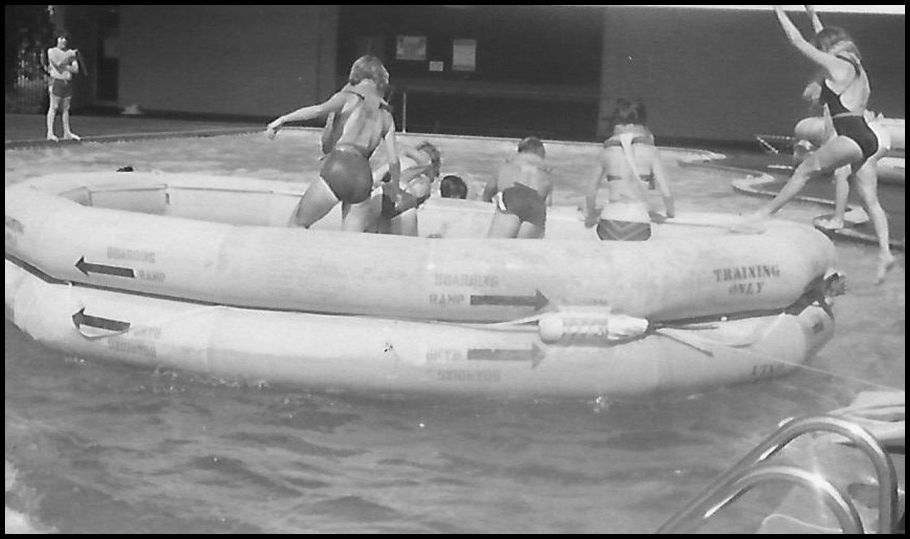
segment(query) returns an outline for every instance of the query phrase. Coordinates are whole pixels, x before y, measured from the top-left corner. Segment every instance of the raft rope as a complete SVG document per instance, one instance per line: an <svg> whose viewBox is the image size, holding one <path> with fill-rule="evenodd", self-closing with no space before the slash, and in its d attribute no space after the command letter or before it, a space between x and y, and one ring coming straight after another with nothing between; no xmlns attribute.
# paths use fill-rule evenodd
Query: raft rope
<svg viewBox="0 0 910 539"><path fill-rule="evenodd" d="M803 363L783 360L771 355L746 349L742 352L771 361L807 371L861 384L879 389L894 391L904 391L904 389L874 382L860 378L810 366ZM687 338L679 339L679 333L674 331L672 335L664 330L694 331L715 329L717 322L723 322L723 318L711 323L701 323L683 324L673 327L669 325L649 325L648 331L642 334L625 340L641 338L651 332L673 339L706 353L711 353ZM145 327L159 327L193 315L214 309L230 308L225 306L213 305L207 305L186 311L179 315L156 320L136 326L131 326L124 330L96 336L85 335L80 329L79 333L88 340L93 340L121 335ZM516 329L520 326L539 321L545 313L509 321L485 324L456 324L470 327ZM714 340L714 343L724 346L736 346L736 345ZM74 289L77 285L71 281L64 284L70 289ZM702 339L703 343L708 344L709 339ZM783 316L786 312L781 312L779 316Z"/></svg>
<svg viewBox="0 0 910 539"><path fill-rule="evenodd" d="M640 338L650 333L657 334L674 340L709 355L714 356L708 347L712 345L734 347L745 347L759 339L769 330L774 322L750 335L747 339L737 343L726 342L714 339L698 338L692 338L683 332L715 329L721 320L716 322L670 325L655 324L652 327L649 323L649 331L639 336L628 339ZM770 362L787 365L791 367L844 380L879 389L898 391L903 391L903 389L852 376L840 374L836 372L810 366L801 362L787 361L768 354L744 348L743 352ZM505 322L485 324L482 327L495 328L508 328L537 322L543 315L541 314ZM782 312L778 316L783 316L788 313Z"/></svg>

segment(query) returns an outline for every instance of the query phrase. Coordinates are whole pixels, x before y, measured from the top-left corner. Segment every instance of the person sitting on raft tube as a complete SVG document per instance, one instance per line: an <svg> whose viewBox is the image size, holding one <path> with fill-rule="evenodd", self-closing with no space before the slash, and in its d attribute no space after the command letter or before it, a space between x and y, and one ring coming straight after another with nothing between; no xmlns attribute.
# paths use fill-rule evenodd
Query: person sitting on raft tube
<svg viewBox="0 0 910 539"><path fill-rule="evenodd" d="M831 172L845 165L851 165L851 174L878 238L879 256L876 283L881 283L896 261L889 247L889 233L887 217L879 202L877 194L877 160L888 150L889 142L887 134L869 124L865 116L870 93L869 79L861 63L861 55L853 39L842 28L829 26L816 33L811 43L804 39L782 8L776 5L774 9L780 24L790 43L824 73L820 86L820 99L832 120L836 136L831 138L799 164L791 177L775 198L751 215L755 219L764 219L774 214L799 193L811 177Z"/></svg>
<svg viewBox="0 0 910 539"><path fill-rule="evenodd" d="M612 135L605 141L598 157L599 172L589 185L585 200L585 224L589 227L597 225L597 235L604 240L641 241L651 238L651 218L646 190L649 185L659 190L663 200L667 219L675 216L674 200L666 173L652 135L646 126L646 107L641 101L632 102L621 98L616 101L612 119L614 126ZM596 207L596 199L601 186L608 190L608 203L600 214ZM664 217L654 214L656 220Z"/></svg>
<svg viewBox="0 0 910 539"><path fill-rule="evenodd" d="M467 186L462 178L456 175L449 174L443 177L440 183L440 194L442 198L467 199L468 190Z"/></svg>
<svg viewBox="0 0 910 539"><path fill-rule="evenodd" d="M373 186L373 174L368 159L383 140L389 163L389 181L383 184L383 190L397 205L401 200L399 159L396 145L395 126L390 107L383 97L389 84L389 74L380 60L373 55L364 55L357 59L351 67L348 84L323 103L304 107L279 117L268 124L266 134L272 140L283 124L292 121L305 121L333 114L333 120L326 125L332 136L323 138L323 150L326 154L320 170L319 178L306 190L293 216L293 224L307 228L327 214L338 202L342 203L343 227L345 231L363 232L370 223L370 199Z"/></svg>
<svg viewBox="0 0 910 539"><path fill-rule="evenodd" d="M524 138L519 142L516 155L500 167L496 175L489 180L485 186L482 197L483 201L494 202L496 207L488 234L492 238L542 238L545 233L547 206L552 204L553 183L549 176L549 170L544 166L545 149L541 139L532 136Z"/></svg>
<svg viewBox="0 0 910 539"><path fill-rule="evenodd" d="M380 233L388 233L412 236L418 236L418 227L417 208L430 197L432 184L439 176L441 164L441 153L431 142L423 141L414 148L407 146L402 147L399 158L401 163L400 184L402 192L400 203L396 205L392 199L384 195L381 199L381 208L377 221L377 228ZM390 181L388 166L384 165L374 172L374 177L378 177L383 182Z"/></svg>

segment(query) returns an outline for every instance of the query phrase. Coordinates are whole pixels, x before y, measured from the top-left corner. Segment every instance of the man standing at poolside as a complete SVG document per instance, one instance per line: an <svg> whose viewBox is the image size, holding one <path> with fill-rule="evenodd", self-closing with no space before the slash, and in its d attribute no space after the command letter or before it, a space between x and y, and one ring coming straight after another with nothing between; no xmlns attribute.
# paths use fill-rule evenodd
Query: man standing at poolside
<svg viewBox="0 0 910 539"><path fill-rule="evenodd" d="M57 37L57 46L47 49L48 72L50 76L49 85L49 93L50 101L47 116L47 140L56 141L60 140L54 135L54 123L57 109L60 110L63 127L64 139L71 140L80 140L80 137L73 133L70 126L70 105L73 92L73 75L79 72L79 64L77 60L78 51L74 49L68 49L67 38L64 34Z"/></svg>

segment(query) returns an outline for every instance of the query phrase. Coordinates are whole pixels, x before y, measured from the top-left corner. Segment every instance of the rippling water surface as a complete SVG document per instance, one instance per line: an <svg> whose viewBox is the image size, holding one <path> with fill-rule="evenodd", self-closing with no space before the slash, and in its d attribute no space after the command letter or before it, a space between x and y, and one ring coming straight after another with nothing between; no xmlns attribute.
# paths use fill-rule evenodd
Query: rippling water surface
<svg viewBox="0 0 910 539"><path fill-rule="evenodd" d="M58 354L35 343L5 322L5 448L7 532L14 524L37 530L77 533L310 532L383 532L645 533L654 531L669 515L768 434L783 417L823 412L849 403L858 392L885 386L904 389L905 295L903 258L884 286L873 287L874 247L838 243L839 266L848 276L849 294L838 300L836 336L806 368L782 378L715 389L698 395L663 395L627 401L506 399L338 393L278 387L252 387L175 372L157 372ZM307 182L316 169L317 134L311 131L287 131L272 143L257 135L79 145L5 152L6 185L54 171L110 170L128 164L139 170L191 171ZM725 173L671 165L680 211L750 211L762 201L735 194ZM434 137L444 155L443 172L460 172L476 190L515 142L465 140ZM596 146L548 144L548 157L558 181L556 204L577 205L592 169ZM755 492L724 513L711 529L721 532L754 531L764 511L777 499L775 492ZM822 212L818 206L794 203L784 209L781 217L805 221Z"/></svg>

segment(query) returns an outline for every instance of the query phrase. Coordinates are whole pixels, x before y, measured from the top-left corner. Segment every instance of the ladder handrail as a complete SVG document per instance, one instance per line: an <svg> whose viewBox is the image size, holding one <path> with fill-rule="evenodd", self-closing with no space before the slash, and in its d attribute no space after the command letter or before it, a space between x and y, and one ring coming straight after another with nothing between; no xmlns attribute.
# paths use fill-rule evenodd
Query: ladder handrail
<svg viewBox="0 0 910 539"><path fill-rule="evenodd" d="M693 509L701 506L718 497L723 489L730 487L730 478L774 455L795 439L805 434L822 431L840 434L852 442L869 457L873 464L879 484L879 518L878 527L879 533L890 533L898 511L897 476L892 462L877 440L867 430L855 423L842 418L827 415L791 419L783 423L780 428L753 449L743 458L712 483L705 491L675 514L658 529L658 533L671 533L682 523L692 517Z"/></svg>
<svg viewBox="0 0 910 539"><path fill-rule="evenodd" d="M683 533L705 522L719 511L758 485L769 482L785 482L801 487L816 493L832 511L837 519L843 533L852 534L864 534L862 521L854 504L842 490L818 474L793 465L782 465L762 462L740 469L728 476L723 489L724 495L720 499L716 497L706 499L701 503L690 508L687 518L682 521L673 529L667 530L662 528L659 533Z"/></svg>

